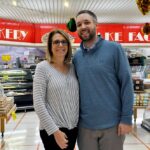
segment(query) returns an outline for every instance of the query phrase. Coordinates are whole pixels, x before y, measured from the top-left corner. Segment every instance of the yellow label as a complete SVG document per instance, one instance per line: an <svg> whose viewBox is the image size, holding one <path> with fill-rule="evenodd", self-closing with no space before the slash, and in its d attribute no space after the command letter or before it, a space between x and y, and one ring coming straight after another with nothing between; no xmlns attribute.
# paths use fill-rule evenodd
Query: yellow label
<svg viewBox="0 0 150 150"><path fill-rule="evenodd" d="M150 78L150 74L147 74L147 78Z"/></svg>
<svg viewBox="0 0 150 150"><path fill-rule="evenodd" d="M13 120L16 120L16 115L15 111L12 111L11 115L12 115Z"/></svg>
<svg viewBox="0 0 150 150"><path fill-rule="evenodd" d="M2 61L7 62L9 62L11 60L11 56L9 55L2 55Z"/></svg>
<svg viewBox="0 0 150 150"><path fill-rule="evenodd" d="M4 75L3 78L3 80L8 80L9 79L8 75Z"/></svg>

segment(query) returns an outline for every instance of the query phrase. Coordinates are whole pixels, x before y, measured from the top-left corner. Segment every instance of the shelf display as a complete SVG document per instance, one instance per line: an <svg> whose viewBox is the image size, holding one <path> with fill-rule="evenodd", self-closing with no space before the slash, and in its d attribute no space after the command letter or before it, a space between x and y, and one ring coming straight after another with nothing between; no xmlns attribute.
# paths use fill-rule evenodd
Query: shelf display
<svg viewBox="0 0 150 150"><path fill-rule="evenodd" d="M134 122L136 122L137 116L137 109L144 109L143 120L141 126L147 130L150 131L150 59L147 57L142 54L144 54L143 51L129 51L131 50L127 51L128 58L131 69L133 82L134 88L134 104L133 108Z"/></svg>
<svg viewBox="0 0 150 150"><path fill-rule="evenodd" d="M33 80L32 74L30 69L9 69L5 70L0 70L0 81L2 86L4 90L5 95L8 96L12 96L14 97L14 101L17 106L18 110L20 108L28 109L26 108L33 106L32 92Z"/></svg>
<svg viewBox="0 0 150 150"><path fill-rule="evenodd" d="M0 96L0 131L2 135L2 139L3 138L5 129L5 122L6 124L9 120L12 113L15 113L16 109L16 105L14 103L14 98L12 97Z"/></svg>
<svg viewBox="0 0 150 150"><path fill-rule="evenodd" d="M150 97L149 93L139 92L141 93L134 93L134 106L147 106L149 101Z"/></svg>
<svg viewBox="0 0 150 150"><path fill-rule="evenodd" d="M137 109L146 109L146 107L147 107L150 100L150 92L145 90L143 91L135 91L134 94L134 102L133 109L134 121L136 124L137 114Z"/></svg>
<svg viewBox="0 0 150 150"><path fill-rule="evenodd" d="M0 114L4 114L8 113L11 108L13 107L14 103L14 98L12 97L0 96Z"/></svg>

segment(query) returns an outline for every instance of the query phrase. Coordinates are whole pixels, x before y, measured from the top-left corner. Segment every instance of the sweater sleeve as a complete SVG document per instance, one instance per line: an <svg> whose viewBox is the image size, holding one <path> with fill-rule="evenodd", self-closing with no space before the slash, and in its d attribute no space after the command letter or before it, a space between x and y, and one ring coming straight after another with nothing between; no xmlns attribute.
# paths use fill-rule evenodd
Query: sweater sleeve
<svg viewBox="0 0 150 150"><path fill-rule="evenodd" d="M58 130L58 128L54 122L52 118L48 112L46 104L46 97L47 85L47 81L46 72L44 68L46 68L40 64L38 64L36 68L34 79L33 86L33 97L34 107L35 111L39 118L40 122L46 131L48 135L50 135L54 133L54 132Z"/></svg>
<svg viewBox="0 0 150 150"><path fill-rule="evenodd" d="M131 75L131 71L127 57L124 51L124 50L120 44L119 43L117 50L115 61L115 63L116 71L120 86L121 94L121 101L122 107L121 114L121 118L120 122L123 123L128 124L132 124L132 120L133 104L134 99L133 84Z"/></svg>

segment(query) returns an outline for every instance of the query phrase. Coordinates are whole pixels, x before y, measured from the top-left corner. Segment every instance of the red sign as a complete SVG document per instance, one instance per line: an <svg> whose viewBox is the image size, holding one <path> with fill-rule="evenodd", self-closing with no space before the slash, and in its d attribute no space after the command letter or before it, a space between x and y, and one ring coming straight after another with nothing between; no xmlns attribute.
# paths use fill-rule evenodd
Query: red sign
<svg viewBox="0 0 150 150"><path fill-rule="evenodd" d="M99 24L98 27L97 31L101 33L103 38L105 38L107 40L116 41L122 43L150 43L150 35L145 35L142 33L142 29L144 24Z"/></svg>
<svg viewBox="0 0 150 150"><path fill-rule="evenodd" d="M54 29L61 29L68 33L71 39L74 39L75 43L79 43L80 41L80 40L76 32L72 32L68 31L67 26L66 28L66 24L35 24L35 43L41 43L41 39L44 34L53 30Z"/></svg>
<svg viewBox="0 0 150 150"><path fill-rule="evenodd" d="M35 42L34 33L35 29L34 31L34 25L30 23L24 23L13 21L6 20L0 19L0 40L10 41L23 42L30 42L34 43Z"/></svg>
<svg viewBox="0 0 150 150"><path fill-rule="evenodd" d="M13 41L21 42L40 43L42 42L41 39L44 34L53 30L57 28L65 30L69 35L72 40L73 38L74 43L80 43L80 40L77 34L77 32L71 32L67 30L66 24L37 24L25 23L13 21L8 20L0 19L0 40ZM144 25L145 24L98 24L97 27L97 34L101 34L103 38L107 40L116 41L120 43L150 43L150 35L145 35L142 33L142 29Z"/></svg>

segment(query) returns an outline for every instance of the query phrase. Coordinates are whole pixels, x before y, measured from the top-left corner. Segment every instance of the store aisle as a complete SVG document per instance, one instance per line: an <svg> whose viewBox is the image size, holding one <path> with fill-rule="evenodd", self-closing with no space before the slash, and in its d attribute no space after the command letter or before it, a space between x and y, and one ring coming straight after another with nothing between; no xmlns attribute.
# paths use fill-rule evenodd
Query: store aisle
<svg viewBox="0 0 150 150"><path fill-rule="evenodd" d="M34 111L30 111L32 112L27 112L17 113L17 118L14 122L12 119L6 125L6 130L4 134L5 146L3 146L2 150L44 150L43 146L40 139L38 129L38 119ZM143 110L138 110L138 116L136 125L134 127L133 133L128 135L127 136L125 141L124 150L150 150L150 132L148 132L142 128L141 128L140 124L142 120L142 118ZM77 146L76 149L77 150L78 150Z"/></svg>

